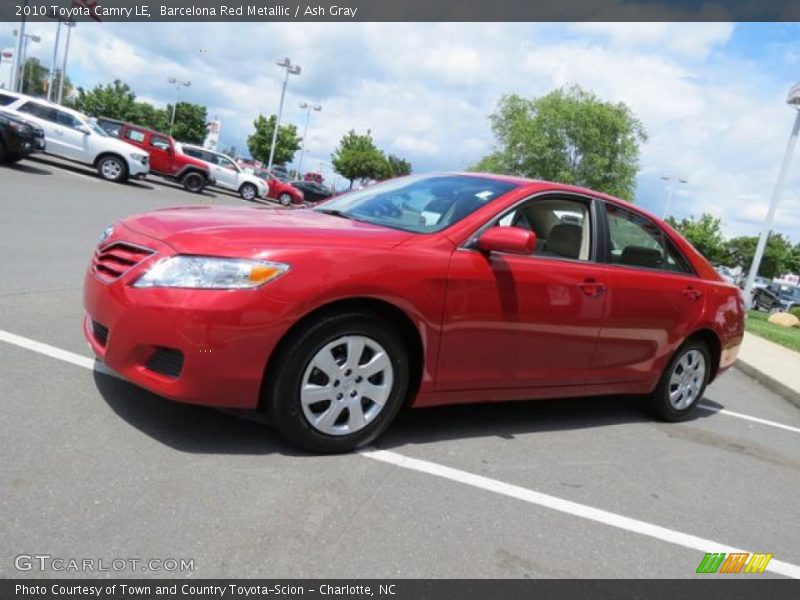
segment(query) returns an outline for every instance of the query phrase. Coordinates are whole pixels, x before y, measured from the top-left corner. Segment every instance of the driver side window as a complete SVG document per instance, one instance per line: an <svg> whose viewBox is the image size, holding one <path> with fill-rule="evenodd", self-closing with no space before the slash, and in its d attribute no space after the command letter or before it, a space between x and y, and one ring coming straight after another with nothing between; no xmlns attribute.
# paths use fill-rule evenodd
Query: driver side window
<svg viewBox="0 0 800 600"><path fill-rule="evenodd" d="M588 204L579 199L565 198L545 198L531 200L506 213L496 221L495 226L506 227L517 227L535 232L537 240L536 248L533 254L538 257L589 261L591 253L591 230Z"/></svg>

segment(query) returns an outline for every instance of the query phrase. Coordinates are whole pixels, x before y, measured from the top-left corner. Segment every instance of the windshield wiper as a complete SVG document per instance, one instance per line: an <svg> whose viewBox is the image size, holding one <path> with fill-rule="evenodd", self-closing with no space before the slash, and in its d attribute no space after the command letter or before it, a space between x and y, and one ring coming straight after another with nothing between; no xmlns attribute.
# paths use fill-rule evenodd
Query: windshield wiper
<svg viewBox="0 0 800 600"><path fill-rule="evenodd" d="M347 213L343 211L336 209L328 209L320 208L315 211L334 216L349 219L353 218Z"/></svg>

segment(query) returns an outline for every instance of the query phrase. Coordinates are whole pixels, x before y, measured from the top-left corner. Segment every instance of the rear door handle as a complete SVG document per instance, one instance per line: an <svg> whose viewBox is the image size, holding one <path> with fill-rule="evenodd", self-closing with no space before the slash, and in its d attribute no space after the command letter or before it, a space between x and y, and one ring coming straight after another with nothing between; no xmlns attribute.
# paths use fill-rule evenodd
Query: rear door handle
<svg viewBox="0 0 800 600"><path fill-rule="evenodd" d="M605 284L597 281L593 278L587 278L586 280L576 285L582 290L584 294L590 297L594 297L602 294L605 290Z"/></svg>
<svg viewBox="0 0 800 600"><path fill-rule="evenodd" d="M682 291L683 295L688 299L694 301L699 300L702 296L702 291L689 287Z"/></svg>

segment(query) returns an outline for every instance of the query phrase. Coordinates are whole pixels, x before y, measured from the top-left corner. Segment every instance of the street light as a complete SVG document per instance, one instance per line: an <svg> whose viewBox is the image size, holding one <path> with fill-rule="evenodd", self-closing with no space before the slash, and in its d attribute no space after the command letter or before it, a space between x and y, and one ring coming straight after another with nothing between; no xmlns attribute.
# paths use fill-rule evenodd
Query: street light
<svg viewBox="0 0 800 600"><path fill-rule="evenodd" d="M58 52L60 40L61 26L61 19L57 17L57 28L54 45L52 62L48 78L47 96L47 100L51 101L53 97L53 86L56 68L57 68Z"/></svg>
<svg viewBox="0 0 800 600"><path fill-rule="evenodd" d="M27 47L29 42L40 43L41 41L41 37L37 35L25 33L23 29L20 38L19 44L21 55L17 57L21 64L21 71L16 91L24 94L24 82L27 58ZM14 34L18 36L18 32L15 29Z"/></svg>
<svg viewBox="0 0 800 600"><path fill-rule="evenodd" d="M663 210L662 219L667 219L667 214L671 205L675 184L676 183L687 184L688 180L687 179L671 175L666 175L661 177L662 180L667 181L667 198Z"/></svg>
<svg viewBox="0 0 800 600"><path fill-rule="evenodd" d="M292 65L290 58L287 57L275 63L279 66L286 69L280 100L279 108L274 129L267 168L267 173L271 172L275 151L278 130L282 114L284 100L288 82L289 75L299 75L301 72L301 67L298 65Z"/></svg>
<svg viewBox="0 0 800 600"><path fill-rule="evenodd" d="M178 93L181 87L189 87L192 83L189 81L183 81L178 79L174 77L170 77L168 80L169 83L175 86L175 93L173 105L169 130L169 134L172 135L176 112L176 107L178 99Z"/></svg>
<svg viewBox="0 0 800 600"><path fill-rule="evenodd" d="M751 301L751 291L761 263L770 231L773 225L774 217L783 189L788 171L794 152L800 127L800 83L796 83L790 90L786 100L788 104L797 110L793 126L787 144L783 159L773 192L767 215L762 227L751 266L746 281L744 292L744 300L749 308Z"/></svg>
<svg viewBox="0 0 800 600"><path fill-rule="evenodd" d="M298 173L299 177L302 177L302 167L306 144L307 135L310 119L311 111L322 111L322 106L318 104L312 105L307 102L300 102L299 107L306 110L306 119L304 131L302 139L302 144L300 158L298 164Z"/></svg>
<svg viewBox="0 0 800 600"><path fill-rule="evenodd" d="M60 78L59 80L58 95L57 100L58 104L62 104L63 100L64 81L66 77L66 71L70 44L71 30L75 25L75 21L69 20L64 22L64 24L67 28L67 35L64 52Z"/></svg>

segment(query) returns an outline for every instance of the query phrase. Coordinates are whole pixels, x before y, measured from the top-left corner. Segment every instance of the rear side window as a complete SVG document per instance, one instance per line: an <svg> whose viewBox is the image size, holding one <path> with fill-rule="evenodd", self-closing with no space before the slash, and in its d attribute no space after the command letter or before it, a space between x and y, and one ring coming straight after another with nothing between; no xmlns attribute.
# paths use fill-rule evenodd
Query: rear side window
<svg viewBox="0 0 800 600"><path fill-rule="evenodd" d="M693 273L691 266L675 247L658 225L641 215L612 204L606 204L611 248L610 263L626 266L684 273Z"/></svg>
<svg viewBox="0 0 800 600"><path fill-rule="evenodd" d="M58 122L58 118L57 111L50 107L35 102L29 101L21 106L18 110L20 112L29 114L35 117L43 119L54 123Z"/></svg>
<svg viewBox="0 0 800 600"><path fill-rule="evenodd" d="M130 129L126 132L125 137L130 140L137 143L143 143L145 139L145 133L141 131L134 129Z"/></svg>
<svg viewBox="0 0 800 600"><path fill-rule="evenodd" d="M0 106L7 106L14 102L17 99L13 97L6 94L4 94L0 93Z"/></svg>

